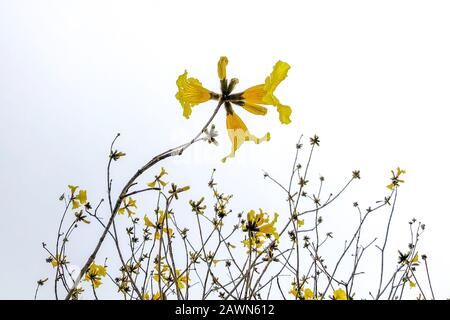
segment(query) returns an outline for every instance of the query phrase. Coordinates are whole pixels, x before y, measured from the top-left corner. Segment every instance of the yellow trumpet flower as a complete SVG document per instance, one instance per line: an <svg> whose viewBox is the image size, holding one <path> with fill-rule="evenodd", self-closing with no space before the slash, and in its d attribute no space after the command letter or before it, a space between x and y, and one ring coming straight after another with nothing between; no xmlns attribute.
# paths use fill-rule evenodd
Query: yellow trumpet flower
<svg viewBox="0 0 450 320"><path fill-rule="evenodd" d="M188 78L186 71L178 77L177 83L178 91L176 96L183 108L183 116L188 119L192 112L192 108L197 105L210 100L217 100L225 106L226 114L226 125L229 137L232 144L230 154L222 159L223 163L228 158L234 157L237 150L245 141L252 141L258 145L261 141L270 141L270 134L266 133L263 137L259 138L250 133L246 125L236 113L232 106L233 105L241 107L248 112L257 115L267 115L267 108L262 105L271 105L276 107L279 114L279 119L282 124L289 124L292 111L290 107L282 104L274 94L275 90L278 86L287 76L288 71L291 67L285 62L279 61L274 65L272 73L266 78L264 83L249 88L239 93L232 94L232 92L239 81L235 77L227 81L227 76L226 67L228 63L227 57L220 57L218 64L218 75L221 86L221 93L219 94L205 88L199 80L194 78Z"/></svg>

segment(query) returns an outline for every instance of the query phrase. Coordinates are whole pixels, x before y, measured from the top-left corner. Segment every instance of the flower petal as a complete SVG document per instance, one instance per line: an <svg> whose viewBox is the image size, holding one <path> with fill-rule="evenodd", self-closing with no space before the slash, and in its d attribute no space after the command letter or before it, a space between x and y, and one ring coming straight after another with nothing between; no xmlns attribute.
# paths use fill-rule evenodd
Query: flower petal
<svg viewBox="0 0 450 320"><path fill-rule="evenodd" d="M267 113L267 108L264 107L259 105L247 102L245 102L242 106L245 110L253 114L258 115L266 115Z"/></svg>
<svg viewBox="0 0 450 320"><path fill-rule="evenodd" d="M232 143L231 152L230 154L222 159L222 162L226 162L227 158L231 158L235 156L235 153L240 146L246 141L252 141L258 144L263 141L270 141L270 134L266 133L265 137L258 138L250 133L244 123L237 114L234 112L227 115L226 124L229 137Z"/></svg>
<svg viewBox="0 0 450 320"><path fill-rule="evenodd" d="M155 227L155 226L150 220L147 216L146 214L144 217L144 222L147 227Z"/></svg>
<svg viewBox="0 0 450 320"><path fill-rule="evenodd" d="M182 105L183 109L183 117L189 118L192 111L192 107L199 104L207 101L211 99L211 92L202 86L201 82L194 78L187 78L187 70L181 75L179 76L176 82L179 91L177 92L176 97Z"/></svg>
<svg viewBox="0 0 450 320"><path fill-rule="evenodd" d="M267 93L265 89L264 88L265 84L261 84L249 88L244 91L242 95L242 96L247 103L260 104L267 104L263 102L263 98L266 94Z"/></svg>
<svg viewBox="0 0 450 320"><path fill-rule="evenodd" d="M290 117L292 110L289 106L281 104L277 97L274 94L274 92L277 87L287 76L288 71L290 68L289 64L282 61L278 61L274 66L272 72L266 79L264 84L257 85L249 88L242 93L242 97L244 100L245 104L258 105L271 105L276 106L279 114L280 123L287 124L291 123Z"/></svg>
<svg viewBox="0 0 450 320"><path fill-rule="evenodd" d="M220 80L224 80L226 77L226 67L228 63L228 61L227 57L223 56L221 57L220 58L218 64L218 76Z"/></svg>
<svg viewBox="0 0 450 320"><path fill-rule="evenodd" d="M266 78L264 86L264 90L266 91L266 95L263 98L267 104L273 105L277 105L278 102L276 98L274 101L273 93L277 87L287 76L288 70L290 69L290 65L282 61L278 61L274 66L271 74Z"/></svg>
<svg viewBox="0 0 450 320"><path fill-rule="evenodd" d="M277 105L277 110L279 114L279 118L280 122L284 124L288 124L291 122L290 118L291 112L292 114L292 109L288 106L280 104Z"/></svg>

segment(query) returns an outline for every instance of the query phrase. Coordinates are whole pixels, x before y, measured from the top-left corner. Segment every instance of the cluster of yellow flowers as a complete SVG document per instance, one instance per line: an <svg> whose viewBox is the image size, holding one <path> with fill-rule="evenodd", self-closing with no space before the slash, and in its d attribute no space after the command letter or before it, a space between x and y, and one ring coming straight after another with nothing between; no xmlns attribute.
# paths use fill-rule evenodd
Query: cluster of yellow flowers
<svg viewBox="0 0 450 320"><path fill-rule="evenodd" d="M135 210L134 212L131 208L137 208L136 201L136 200L131 197L130 197L123 199L123 205L122 207L118 209L117 213L121 215L123 215L126 211L128 215L130 217L135 214Z"/></svg>
<svg viewBox="0 0 450 320"><path fill-rule="evenodd" d="M302 287L298 291L298 287L295 281L292 285L292 289L288 292L291 294L296 298L294 299L303 300L315 300L318 298L316 297L315 297L314 293L311 289ZM348 298L345 290L338 288L333 293L332 299L335 300L348 300Z"/></svg>
<svg viewBox="0 0 450 320"><path fill-rule="evenodd" d="M167 182L165 182L162 180L161 179L163 176L168 175L167 171L162 167L160 171L159 175L155 176L155 180L147 184L150 188L155 188L157 184L161 187L161 186L164 187L167 185Z"/></svg>
<svg viewBox="0 0 450 320"><path fill-rule="evenodd" d="M288 293L292 294L295 298L295 299L304 300L313 300L314 298L314 294L312 290L308 288L305 288L302 286L299 291L296 283L295 282L292 284L292 288Z"/></svg>

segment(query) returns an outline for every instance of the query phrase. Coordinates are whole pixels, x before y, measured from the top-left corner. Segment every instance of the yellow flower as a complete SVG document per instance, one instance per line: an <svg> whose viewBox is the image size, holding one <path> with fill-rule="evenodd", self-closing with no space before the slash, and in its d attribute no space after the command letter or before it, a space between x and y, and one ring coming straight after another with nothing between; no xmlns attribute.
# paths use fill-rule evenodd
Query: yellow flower
<svg viewBox="0 0 450 320"><path fill-rule="evenodd" d="M162 300L162 297L160 292L158 292L152 295L152 300Z"/></svg>
<svg viewBox="0 0 450 320"><path fill-rule="evenodd" d="M145 292L143 296L143 298L144 300L162 300L160 292L156 292L156 293L152 295L151 299L150 298L150 296L148 292Z"/></svg>
<svg viewBox="0 0 450 320"><path fill-rule="evenodd" d="M305 222L304 223L304 219L297 219L297 226L299 227L303 226Z"/></svg>
<svg viewBox="0 0 450 320"><path fill-rule="evenodd" d="M63 266L61 265L67 264L66 256L60 257L57 253L54 258L51 261L52 267Z"/></svg>
<svg viewBox="0 0 450 320"><path fill-rule="evenodd" d="M92 285L96 288L97 288L102 284L101 279L103 277L107 275L106 272L106 267L101 265L96 265L94 261L89 267L85 275L84 281L91 281Z"/></svg>
<svg viewBox="0 0 450 320"><path fill-rule="evenodd" d="M87 224L90 224L90 222L91 221L87 220L87 216L83 214L83 210L78 211L80 212L75 212L75 217L77 222L81 221Z"/></svg>
<svg viewBox="0 0 450 320"><path fill-rule="evenodd" d="M286 77L290 66L285 62L279 61L274 65L272 73L265 79L265 83L251 87L244 91L239 93L232 94L233 89L238 84L238 79L234 78L229 81L227 79L226 67L228 63L227 57L220 57L218 64L218 76L220 80L221 88L220 94L214 92L203 87L200 81L194 78L187 78L187 71L178 77L177 83L178 89L176 96L183 108L183 114L187 119L191 115L193 106L211 100L218 100L225 106L226 112L226 123L228 134L232 144L230 154L222 159L224 163L227 158L234 157L236 150L246 141L252 141L258 144L263 141L269 141L270 137L269 133L260 138L258 138L250 133L246 126L232 107L232 104L236 105L253 114L258 115L266 115L267 109L262 105L271 105L276 107L279 114L280 123L289 124L292 111L290 107L282 104L274 94L275 90L278 86Z"/></svg>
<svg viewBox="0 0 450 320"><path fill-rule="evenodd" d="M72 209L76 209L80 207L80 202L77 200L72 200Z"/></svg>
<svg viewBox="0 0 450 320"><path fill-rule="evenodd" d="M412 288L416 287L416 283L412 282L414 281L409 280L409 284L410 288Z"/></svg>
<svg viewBox="0 0 450 320"><path fill-rule="evenodd" d="M115 161L119 160L122 157L126 155L126 153L116 150L113 152L111 152L110 157L112 159Z"/></svg>
<svg viewBox="0 0 450 320"><path fill-rule="evenodd" d="M243 241L244 246L250 249L256 249L256 250L262 246L265 238L269 238L273 235L277 241L279 236L274 225L277 221L278 217L278 213L275 213L274 218L270 223L269 217L265 217L264 212L260 209L258 210L260 211L257 215L254 210L250 210L247 215L247 220L242 226L242 230L249 233L249 238Z"/></svg>
<svg viewBox="0 0 450 320"><path fill-rule="evenodd" d="M159 210L158 214L157 221L158 222L154 223L147 217L147 215L144 216L144 222L147 227L150 227L155 229L155 239L160 241L162 233L160 232L164 232L169 234L169 238L173 236L173 232L172 228L167 228L166 225L167 224L166 219L168 218L168 214L166 214L161 210Z"/></svg>
<svg viewBox="0 0 450 320"><path fill-rule="evenodd" d="M312 290L308 288L307 287L304 291L304 297L306 300L310 300L314 299L314 294Z"/></svg>
<svg viewBox="0 0 450 320"><path fill-rule="evenodd" d="M212 99L213 93L203 87L201 82L194 78L187 78L187 70L181 75L179 76L176 82L179 90L176 96L183 108L183 116L188 119L192 112L192 107L194 106Z"/></svg>
<svg viewBox="0 0 450 320"><path fill-rule="evenodd" d="M298 296L297 286L294 282L292 285L293 285L291 290L288 293L293 295L296 299Z"/></svg>
<svg viewBox="0 0 450 320"><path fill-rule="evenodd" d="M308 288L304 289L302 286L300 289L300 293L297 291L298 287L295 282L293 283L292 284L292 288L288 293L292 294L296 299L305 300L313 300L314 298L314 294L312 290Z"/></svg>
<svg viewBox="0 0 450 320"><path fill-rule="evenodd" d="M168 265L165 263L163 263L162 268L160 264L159 267L160 271L159 269L158 271L158 263L155 263L153 278L157 283L161 280L168 283L174 282L172 271L170 270ZM180 269L176 269L175 274L177 279L177 283L179 288L182 289L188 284L189 279L186 275L186 273L181 274L181 270ZM155 300L159 300L157 299L152 299Z"/></svg>
<svg viewBox="0 0 450 320"><path fill-rule="evenodd" d="M71 193L72 209L76 209L83 205L87 203L87 191L85 190L80 190L76 196L75 193L78 188L78 186L70 185L68 185L69 190L70 188Z"/></svg>
<svg viewBox="0 0 450 320"><path fill-rule="evenodd" d="M155 188L157 183L158 183L163 187L164 187L168 184L160 179L165 175L168 175L167 171L162 167L161 166L161 170L158 176L155 176L155 180L154 181L147 184L150 188Z"/></svg>
<svg viewBox="0 0 450 320"><path fill-rule="evenodd" d="M347 295L345 291L343 289L339 288L340 289L335 290L333 294L333 299L336 300L347 300Z"/></svg>
<svg viewBox="0 0 450 320"><path fill-rule="evenodd" d="M247 239L243 240L243 244L245 248L246 247L256 249L256 251L260 254L260 250L257 250L258 249L262 247L264 243L264 239L263 239L260 237L255 235L251 235L253 236L249 239Z"/></svg>
<svg viewBox="0 0 450 320"><path fill-rule="evenodd" d="M136 200L131 197L127 197L129 198L123 200L123 207L119 208L118 210L118 214L124 214L125 212L126 211L129 217L136 213L129 208L137 208L136 201Z"/></svg>
<svg viewBox="0 0 450 320"><path fill-rule="evenodd" d="M391 169L392 176L391 180L392 182L387 187L388 189L392 190L395 188L393 187L397 187L401 184L399 183L404 183L405 181L398 178L401 176L401 175L406 173L406 171L401 169L399 168L401 167L397 167L397 171L396 173L392 170Z"/></svg>
<svg viewBox="0 0 450 320"><path fill-rule="evenodd" d="M277 221L278 217L278 213L275 213L274 218L270 223L269 218L265 216L264 212L260 209L258 210L260 211L257 215L254 210L250 210L247 215L247 222L241 226L244 232L250 232L255 234L255 236L263 236L269 237L267 236L273 235L277 240L279 236L274 225Z"/></svg>

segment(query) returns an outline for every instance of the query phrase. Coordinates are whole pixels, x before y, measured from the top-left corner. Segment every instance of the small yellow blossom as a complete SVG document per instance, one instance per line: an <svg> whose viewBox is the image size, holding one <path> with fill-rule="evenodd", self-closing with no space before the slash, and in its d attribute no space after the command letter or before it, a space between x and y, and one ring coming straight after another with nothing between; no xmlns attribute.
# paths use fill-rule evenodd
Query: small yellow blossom
<svg viewBox="0 0 450 320"><path fill-rule="evenodd" d="M162 300L161 297L161 296L160 292L155 292L157 293L153 294L151 300ZM148 293L146 291L143 296L144 300L150 300L150 297Z"/></svg>
<svg viewBox="0 0 450 320"><path fill-rule="evenodd" d="M345 291L343 289L339 288L340 289L335 290L333 294L333 299L336 300L347 300L347 295Z"/></svg>
<svg viewBox="0 0 450 320"><path fill-rule="evenodd" d="M160 292L158 292L152 295L152 300L162 300L162 297Z"/></svg>
<svg viewBox="0 0 450 320"><path fill-rule="evenodd" d="M181 289L183 289L188 283L189 278L185 275L187 274L185 273L182 275L180 275L182 270L178 269L176 271L176 274L178 286Z"/></svg>
<svg viewBox="0 0 450 320"><path fill-rule="evenodd" d="M170 270L168 265L164 263L162 267L159 271L157 262L155 265L153 278L157 283L161 280L165 282L170 283L174 282L174 280L172 276L172 271ZM181 274L181 270L180 269L176 269L175 273L177 280L177 284L180 289L183 289L188 283L189 279L186 275L186 273Z"/></svg>
<svg viewBox="0 0 450 320"><path fill-rule="evenodd" d="M51 261L52 266L54 267L61 266L65 264L67 264L66 256L64 256L60 257L57 253L54 258Z"/></svg>
<svg viewBox="0 0 450 320"><path fill-rule="evenodd" d="M412 288L416 287L416 283L412 282L414 281L409 280L409 287Z"/></svg>
<svg viewBox="0 0 450 320"><path fill-rule="evenodd" d="M102 284L101 279L103 277L107 275L106 272L106 267L101 265L98 265L93 262L88 269L85 275L84 281L91 281L92 285L96 288L97 288Z"/></svg>
<svg viewBox="0 0 450 320"><path fill-rule="evenodd" d="M247 215L247 220L242 226L242 231L248 232L249 238L243 241L245 247L257 249L261 247L264 243L264 239L273 236L277 241L279 237L274 224L277 222L278 216L276 212L274 218L270 223L269 218L260 208L259 211L260 211L257 215L254 210L250 210Z"/></svg>
<svg viewBox="0 0 450 320"><path fill-rule="evenodd" d="M314 299L314 294L312 290L308 288L307 287L304 291L304 297L306 300L310 300Z"/></svg>
<svg viewBox="0 0 450 320"><path fill-rule="evenodd" d="M112 152L110 156L110 158L114 160L115 161L119 160L122 157L126 155L126 153L116 150L117 151Z"/></svg>
<svg viewBox="0 0 450 320"><path fill-rule="evenodd" d="M393 170L391 171L392 175L391 181L393 181L386 187L391 190L393 190L395 186L396 187L400 186L400 183L404 183L405 181L398 178L401 176L401 175L406 173L406 171L401 169L399 168L401 167L397 167L397 171L395 173Z"/></svg>
<svg viewBox="0 0 450 320"><path fill-rule="evenodd" d="M167 182L162 181L161 179L164 175L168 175L168 174L162 166L161 169L161 170L158 176L155 176L155 180L154 181L147 184L150 188L155 188L157 183L164 187L167 185Z"/></svg>
<svg viewBox="0 0 450 320"><path fill-rule="evenodd" d="M75 212L75 217L77 222L81 221L87 224L90 224L90 222L87 218L87 215L83 214L83 210L78 211L80 212Z"/></svg>
<svg viewBox="0 0 450 320"><path fill-rule="evenodd" d="M308 288L306 288L306 289L302 287L300 288L300 292L297 291L298 287L295 282L293 284L292 282L292 287L290 291L288 293L292 294L296 299L305 300L313 300L314 298L314 294L312 290Z"/></svg>
<svg viewBox="0 0 450 320"><path fill-rule="evenodd" d="M260 237L256 236L252 236L250 239L247 239L243 240L243 244L245 248L246 247L256 249L258 253L260 253L260 250L257 250L258 249L262 247L264 243L264 239Z"/></svg>
<svg viewBox="0 0 450 320"><path fill-rule="evenodd" d="M297 219L297 226L299 227L303 226L305 222L304 223L304 219Z"/></svg>
<svg viewBox="0 0 450 320"><path fill-rule="evenodd" d="M160 241L162 234L161 232L168 233L170 238L171 237L173 236L173 232L172 228L167 228L166 223L166 219L168 218L168 214L166 214L161 210L159 210L158 213L157 221L158 222L154 223L147 217L147 215L144 216L144 222L147 227L150 227L155 229L155 239Z"/></svg>
<svg viewBox="0 0 450 320"><path fill-rule="evenodd" d="M258 210L260 211L257 215L254 210L250 210L247 215L247 221L242 227L243 232L249 232L256 233L257 236L262 235L268 236L273 235L278 240L278 234L274 225L277 221L278 217L278 213L275 213L274 218L270 223L269 218L265 216L264 212L260 209Z"/></svg>
<svg viewBox="0 0 450 320"><path fill-rule="evenodd" d="M85 205L87 202L87 191L85 190L79 190L78 194L76 195L75 196L76 191L78 188L78 186L68 185L70 186L68 186L71 192L72 209L76 209L80 207L81 205Z"/></svg>
<svg viewBox="0 0 450 320"><path fill-rule="evenodd" d="M153 278L156 282L159 282L160 280L160 276L161 274L161 278L164 279L169 278L164 275L168 272L170 272L169 267L168 265L164 263L162 267L162 269L160 265L159 269L161 270L158 270L158 264L155 264L155 268Z"/></svg>
<svg viewBox="0 0 450 320"><path fill-rule="evenodd" d="M293 295L296 299L298 296L297 286L294 282L292 288L289 292L288 290L288 293Z"/></svg>
<svg viewBox="0 0 450 320"><path fill-rule="evenodd" d="M215 266L221 261L219 260L212 260L212 262L214 265Z"/></svg>
<svg viewBox="0 0 450 320"><path fill-rule="evenodd" d="M72 209L78 209L80 206L80 202L77 200L72 200Z"/></svg>
<svg viewBox="0 0 450 320"><path fill-rule="evenodd" d="M123 215L125 212L126 211L129 217L130 217L136 213L130 208L137 208L136 201L136 200L131 197L129 197L123 200L123 207L119 208L117 213Z"/></svg>

